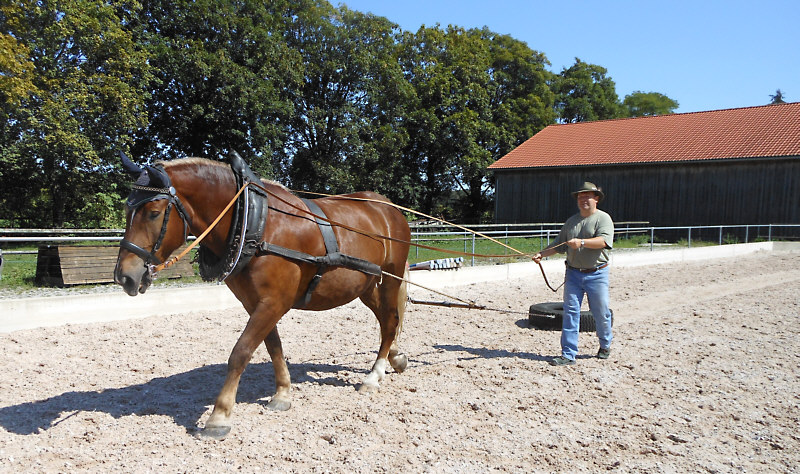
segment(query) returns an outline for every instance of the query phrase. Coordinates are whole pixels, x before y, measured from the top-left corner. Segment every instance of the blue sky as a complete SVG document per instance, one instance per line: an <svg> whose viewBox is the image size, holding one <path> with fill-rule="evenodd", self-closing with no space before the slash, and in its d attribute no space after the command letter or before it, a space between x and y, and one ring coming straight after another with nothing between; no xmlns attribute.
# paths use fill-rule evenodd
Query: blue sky
<svg viewBox="0 0 800 474"><path fill-rule="evenodd" d="M615 83L620 99L637 90L662 93L679 102L678 113L764 105L770 102L770 97L779 88L787 102L800 102L800 0L708 0L624 0L551 0L544 2L529 0L330 0L333 5L346 4L350 9L386 17L407 31L417 31L421 25L445 27L450 24L468 28L487 26L491 30L526 42L531 49L544 53L551 63L549 70L557 72L573 64L576 56L585 62L605 67Z"/></svg>

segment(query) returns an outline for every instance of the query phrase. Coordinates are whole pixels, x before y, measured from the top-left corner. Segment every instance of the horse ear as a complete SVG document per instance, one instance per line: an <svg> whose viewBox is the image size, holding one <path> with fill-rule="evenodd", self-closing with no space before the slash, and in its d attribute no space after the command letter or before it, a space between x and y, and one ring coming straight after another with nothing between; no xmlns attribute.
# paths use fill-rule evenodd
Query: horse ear
<svg viewBox="0 0 800 474"><path fill-rule="evenodd" d="M171 182L168 175L161 169L157 168L147 165L145 165L145 169L149 178L149 186L156 187L160 187L167 188L171 186Z"/></svg>
<svg viewBox="0 0 800 474"><path fill-rule="evenodd" d="M124 170L130 175L134 178L138 178L143 170L129 159L123 151L119 151L120 156Z"/></svg>

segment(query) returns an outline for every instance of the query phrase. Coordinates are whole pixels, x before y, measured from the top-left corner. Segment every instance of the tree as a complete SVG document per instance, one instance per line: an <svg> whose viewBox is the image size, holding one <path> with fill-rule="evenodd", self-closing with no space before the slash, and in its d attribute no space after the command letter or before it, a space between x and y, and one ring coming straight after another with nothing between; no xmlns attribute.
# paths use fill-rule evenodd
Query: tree
<svg viewBox="0 0 800 474"><path fill-rule="evenodd" d="M293 188L328 193L339 193L365 189L379 191L393 198L407 194L413 180L400 171L401 152L407 140L401 127L402 107L409 92L396 60L395 25L384 18L352 11L343 6L337 10L324 1L306 0L296 11L295 20L286 32L287 45L302 55L299 71L303 77L300 87L293 91L292 101L294 108L290 122L291 132L285 147L291 156L287 179Z"/></svg>
<svg viewBox="0 0 800 474"><path fill-rule="evenodd" d="M482 65L488 63L489 53L483 42L466 34L465 30L451 26L444 30L437 26L433 28L422 27L415 33L405 33L402 40L403 50L399 59L405 75L415 92L405 123L409 136L409 143L403 153L418 180L415 204L425 213L446 214L450 211L441 206L454 188L457 178L454 173L459 157L480 155L484 152L476 148L475 139L481 119L489 120L485 115L489 101L485 85L488 81L486 70Z"/></svg>
<svg viewBox="0 0 800 474"><path fill-rule="evenodd" d="M783 98L783 94L781 90L777 89L775 94L774 95L770 95L771 100L770 104L780 104L785 103L784 99Z"/></svg>
<svg viewBox="0 0 800 474"><path fill-rule="evenodd" d="M415 87L415 102L410 105L406 123L410 139L404 155L414 166L419 177L419 205L425 213L444 214L451 218L478 223L489 208L492 183L487 171L487 166L554 120L553 95L548 86L549 73L545 71L546 58L513 38L483 29L466 30L451 26L444 30L437 26L404 34L401 63L409 82Z"/></svg>
<svg viewBox="0 0 800 474"><path fill-rule="evenodd" d="M167 159L185 156L224 157L233 149L246 157L255 170L265 176L280 175L291 108L288 92L298 81L297 71L300 67L300 55L286 47L282 34L291 17L288 1L263 2L256 0L229 1L151 0L145 3L137 28L140 41L150 53L155 76L147 106L151 118L148 126L138 131L135 154L148 159Z"/></svg>
<svg viewBox="0 0 800 474"><path fill-rule="evenodd" d="M627 117L633 117L650 116L672 114L679 106L678 102L660 93L654 92L648 92L636 91L624 97L623 105L627 110Z"/></svg>
<svg viewBox="0 0 800 474"><path fill-rule="evenodd" d="M586 63L576 57L575 64L568 68L564 68L560 74L553 79L552 90L556 94L555 109L561 123L571 123L618 118L624 116L623 109L615 89L615 83L611 78L606 76L607 70L603 67Z"/></svg>
<svg viewBox="0 0 800 474"><path fill-rule="evenodd" d="M480 103L485 109L478 113L479 120L475 127L477 132L474 136L474 151L459 156L454 174L458 188L463 192L463 198L458 201L459 214L466 222L477 223L488 217L491 211L491 194L494 188L493 181L486 168L546 126L555 122L555 114L553 110L554 95L548 85L551 75L545 68L549 63L544 54L531 50L526 44L507 35L496 34L485 28L480 30L472 30L468 33L483 42L488 51L487 62L481 65L485 72L488 102Z"/></svg>
<svg viewBox="0 0 800 474"><path fill-rule="evenodd" d="M109 159L130 140L125 132L146 123L143 86L149 76L147 57L134 43L127 26L135 12L129 9L127 2L112 0L74 0L46 2L19 0L2 6L0 75L3 79L2 127L0 149L0 199L6 215L25 225L54 226L74 225L82 220L81 213L97 194L114 193L114 175L109 180Z"/></svg>

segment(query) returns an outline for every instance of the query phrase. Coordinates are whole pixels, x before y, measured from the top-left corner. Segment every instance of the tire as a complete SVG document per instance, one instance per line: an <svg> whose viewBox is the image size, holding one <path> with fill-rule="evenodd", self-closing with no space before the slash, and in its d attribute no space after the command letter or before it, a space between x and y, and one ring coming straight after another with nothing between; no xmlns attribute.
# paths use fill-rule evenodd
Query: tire
<svg viewBox="0 0 800 474"><path fill-rule="evenodd" d="M562 302L549 302L531 305L529 311L529 325L536 328L550 330L560 330L562 326L563 316L564 311ZM592 332L596 331L596 327L593 315L590 311L581 311L580 315L579 332ZM613 327L613 310L611 310L611 322Z"/></svg>

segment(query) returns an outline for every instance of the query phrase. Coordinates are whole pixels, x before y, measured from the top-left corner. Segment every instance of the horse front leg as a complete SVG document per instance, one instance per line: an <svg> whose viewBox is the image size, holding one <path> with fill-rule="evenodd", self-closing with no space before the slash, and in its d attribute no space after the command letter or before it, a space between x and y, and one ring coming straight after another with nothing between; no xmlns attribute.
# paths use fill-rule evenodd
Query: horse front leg
<svg viewBox="0 0 800 474"><path fill-rule="evenodd" d="M258 345L271 334L282 314L269 310L264 304L259 304L258 308L252 314L243 332L234 347L228 361L228 372L222 388L216 400L214 408L203 429L200 433L203 436L219 440L223 439L230 431L232 427L232 413L241 376Z"/></svg>
<svg viewBox="0 0 800 474"><path fill-rule="evenodd" d="M264 341L271 358L275 377L276 389L275 393L267 405L268 408L278 411L283 411L287 410L291 407L290 392L291 379L286 361L283 352L278 330L276 326L269 334Z"/></svg>

